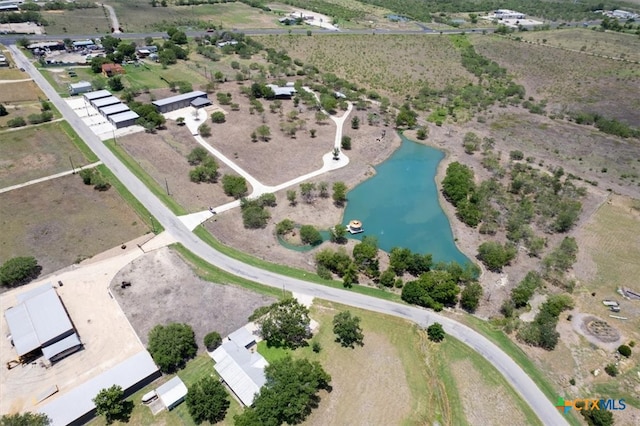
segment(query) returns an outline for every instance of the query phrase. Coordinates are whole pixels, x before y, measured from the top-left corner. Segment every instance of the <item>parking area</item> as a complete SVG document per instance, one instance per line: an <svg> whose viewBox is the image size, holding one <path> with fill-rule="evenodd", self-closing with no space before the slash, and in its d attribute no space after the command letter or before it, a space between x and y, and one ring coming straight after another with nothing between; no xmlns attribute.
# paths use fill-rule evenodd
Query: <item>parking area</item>
<svg viewBox="0 0 640 426"><path fill-rule="evenodd" d="M144 244L150 236L144 236L127 244L127 249L116 248L109 257L94 259L85 264L74 265L28 285L3 293L0 302L0 311L4 311L17 303L16 296L48 282L53 283L84 346L82 350L73 354L50 366L45 366L41 358L27 364L8 369L8 363L18 357L7 338L0 339L0 396L0 414L29 410L33 411L82 383L109 369L133 355L145 349L116 301L108 291L110 282L119 270L142 254L136 244ZM4 336L10 335L4 316L0 321L0 333ZM57 392L47 399L39 401L46 394L57 387Z"/></svg>

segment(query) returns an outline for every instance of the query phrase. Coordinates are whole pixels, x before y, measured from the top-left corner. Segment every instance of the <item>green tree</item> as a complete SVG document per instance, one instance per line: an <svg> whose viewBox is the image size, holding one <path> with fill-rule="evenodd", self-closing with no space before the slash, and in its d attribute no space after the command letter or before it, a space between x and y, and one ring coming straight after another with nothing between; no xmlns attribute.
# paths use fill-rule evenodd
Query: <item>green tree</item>
<svg viewBox="0 0 640 426"><path fill-rule="evenodd" d="M51 424L51 420L46 414L38 413L26 412L21 414L17 413L13 414L9 414L3 415L0 419L0 426L48 426Z"/></svg>
<svg viewBox="0 0 640 426"><path fill-rule="evenodd" d="M295 360L287 356L271 363L265 368L266 384L261 389L252 406L245 409L242 414L234 417L235 426L256 426L261 425L300 424L310 414L313 408L317 406L319 399L317 392L322 389L329 390L331 378L318 362L311 362L305 358Z"/></svg>
<svg viewBox="0 0 640 426"><path fill-rule="evenodd" d="M333 184L333 194L332 196L334 201L337 206L343 206L347 199L346 195L347 191L347 187L344 182L338 181Z"/></svg>
<svg viewBox="0 0 640 426"><path fill-rule="evenodd" d="M354 116L351 121L351 128L354 129L359 129L360 124L360 120L358 116Z"/></svg>
<svg viewBox="0 0 640 426"><path fill-rule="evenodd" d="M385 287L389 288L394 286L395 284L396 274L394 270L395 269L389 268L381 274L379 280L379 284Z"/></svg>
<svg viewBox="0 0 640 426"><path fill-rule="evenodd" d="M427 139L429 133L428 128L429 127L422 126L417 129L416 137L420 140L424 140Z"/></svg>
<svg viewBox="0 0 640 426"><path fill-rule="evenodd" d="M405 302L433 309L439 312L445 306L453 306L457 301L457 297L459 288L449 272L441 270L432 270L422 274L417 280L411 281L404 285L402 290L401 297Z"/></svg>
<svg viewBox="0 0 640 426"><path fill-rule="evenodd" d="M119 74L108 79L107 83L108 83L109 88L113 91L120 91L125 88L124 87L121 77L120 78Z"/></svg>
<svg viewBox="0 0 640 426"><path fill-rule="evenodd" d="M112 387L100 390L93 400L96 407L96 414L100 416L104 414L107 424L110 424L114 421L128 422L133 406L133 402L124 400L124 392L122 388L117 385L110 386Z"/></svg>
<svg viewBox="0 0 640 426"><path fill-rule="evenodd" d="M211 136L212 132L211 131L211 127L205 123L202 123L198 128L198 133L203 137L207 137Z"/></svg>
<svg viewBox="0 0 640 426"><path fill-rule="evenodd" d="M187 159L190 165L198 165L204 161L208 156L208 151L203 147L199 146L195 148L188 154Z"/></svg>
<svg viewBox="0 0 640 426"><path fill-rule="evenodd" d="M303 199L306 203L311 203L313 200L314 196L313 192L316 188L315 184L310 182L300 183L300 192Z"/></svg>
<svg viewBox="0 0 640 426"><path fill-rule="evenodd" d="M354 262L357 268L372 278L379 274L378 247L377 239L372 236L365 236L362 241L354 246L352 254L354 259Z"/></svg>
<svg viewBox="0 0 640 426"><path fill-rule="evenodd" d="M269 126L263 124L258 127L255 131L257 135L261 140L267 142L270 138L271 134Z"/></svg>
<svg viewBox="0 0 640 426"><path fill-rule="evenodd" d="M303 243L315 246L320 244L324 241L320 233L314 226L310 225L303 225L300 229L300 236Z"/></svg>
<svg viewBox="0 0 640 426"><path fill-rule="evenodd" d="M0 267L0 285L4 286L13 287L28 283L39 275L42 269L38 264L36 259L33 257L16 257L8 260Z"/></svg>
<svg viewBox="0 0 640 426"><path fill-rule="evenodd" d="M284 235L294 230L295 225L293 221L289 219L284 219L276 225L276 234L279 235Z"/></svg>
<svg viewBox="0 0 640 426"><path fill-rule="evenodd" d="M460 302L461 307L465 310L472 313L476 310L479 304L483 291L482 287L478 282L473 282L465 286L461 293Z"/></svg>
<svg viewBox="0 0 640 426"><path fill-rule="evenodd" d="M348 241L346 236L347 232L346 226L345 226L341 224L337 224L331 229L330 233L330 237L332 242L339 244L344 244Z"/></svg>
<svg viewBox="0 0 640 426"><path fill-rule="evenodd" d="M211 114L211 119L213 123L217 123L218 124L223 123L226 121L226 117L223 111L216 111Z"/></svg>
<svg viewBox="0 0 640 426"><path fill-rule="evenodd" d="M614 423L614 419L612 411L603 409L595 410L581 409L580 413L586 421L588 426L612 426Z"/></svg>
<svg viewBox="0 0 640 426"><path fill-rule="evenodd" d="M358 283L358 268L353 262L349 262L342 272L343 284L344 288L351 288L353 285Z"/></svg>
<svg viewBox="0 0 640 426"><path fill-rule="evenodd" d="M222 179L223 189L226 195L232 196L236 199L243 197L248 191L247 184L245 178L240 176L230 175L224 175Z"/></svg>
<svg viewBox="0 0 640 426"><path fill-rule="evenodd" d="M294 349L307 344L306 340L310 338L311 334L309 328L310 321L308 316L309 310L303 305L293 298L288 298L272 305L267 315L258 320L261 334L268 346L277 347L282 347Z"/></svg>
<svg viewBox="0 0 640 426"><path fill-rule="evenodd" d="M441 324L436 322L432 324L427 328L427 333L429 340L433 341L437 343L441 342L445 338L446 334Z"/></svg>
<svg viewBox="0 0 640 426"><path fill-rule="evenodd" d="M7 126L11 128L23 127L27 124L25 119L24 118L19 116L11 119L7 121Z"/></svg>
<svg viewBox="0 0 640 426"><path fill-rule="evenodd" d="M257 229L266 227L267 223L271 216L262 203L258 200L248 200L245 198L241 198L241 208L244 226L248 229Z"/></svg>
<svg viewBox="0 0 640 426"><path fill-rule="evenodd" d="M536 271L529 271L525 277L511 292L511 298L516 308L526 306L536 289L542 285L542 278Z"/></svg>
<svg viewBox="0 0 640 426"><path fill-rule="evenodd" d="M185 401L190 415L193 420L196 424L200 424L206 421L212 424L218 423L224 419L230 404L229 396L221 382L213 377L209 376L205 376L189 387Z"/></svg>
<svg viewBox="0 0 640 426"><path fill-rule="evenodd" d="M333 331L336 336L336 341L344 347L354 348L355 345L363 346L364 335L360 326L360 318L352 315L350 311L344 311L335 315L333 319Z"/></svg>
<svg viewBox="0 0 640 426"><path fill-rule="evenodd" d="M397 247L393 247L390 252L389 258L390 260L389 267L393 269L397 275L402 276L405 272L409 266L412 261L412 253L410 249L406 248Z"/></svg>
<svg viewBox="0 0 640 426"><path fill-rule="evenodd" d="M631 356L632 352L631 348L627 345L620 345L617 349L618 353L626 358L628 358Z"/></svg>
<svg viewBox="0 0 640 426"><path fill-rule="evenodd" d="M497 242L490 241L481 244L478 249L478 257L489 270L496 272L500 272L504 266L508 265L515 257L517 253L516 247L508 243L503 245Z"/></svg>
<svg viewBox="0 0 640 426"><path fill-rule="evenodd" d="M210 352L214 350L222 344L222 338L221 336L218 332L214 331L209 333L204 337L204 344L206 348Z"/></svg>
<svg viewBox="0 0 640 426"><path fill-rule="evenodd" d="M341 146L343 150L350 150L351 148L351 138L352 137L344 135L346 136L342 136L341 142Z"/></svg>
<svg viewBox="0 0 640 426"><path fill-rule="evenodd" d="M193 329L188 324L177 323L173 323L166 326L161 325L157 325L149 332L148 341L148 349L155 362L164 373L171 373L183 367L186 361L194 357L197 352L197 346Z"/></svg>
<svg viewBox="0 0 640 426"><path fill-rule="evenodd" d="M288 200L290 205L293 206L294 206L297 204L296 200L297 194L295 190L288 190L287 193L287 200Z"/></svg>

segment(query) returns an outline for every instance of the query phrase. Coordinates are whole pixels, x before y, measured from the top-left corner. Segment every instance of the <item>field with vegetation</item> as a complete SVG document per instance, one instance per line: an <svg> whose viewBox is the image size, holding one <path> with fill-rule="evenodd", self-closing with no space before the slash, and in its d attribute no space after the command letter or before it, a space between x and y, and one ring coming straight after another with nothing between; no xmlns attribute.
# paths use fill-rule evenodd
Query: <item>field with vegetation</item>
<svg viewBox="0 0 640 426"><path fill-rule="evenodd" d="M640 67L635 64L592 56L583 53L564 50L542 45L524 43L511 39L494 36L473 36L471 39L478 52L495 61L512 73L517 81L525 86L528 96L534 96L537 100L545 99L549 105L548 112L557 111L558 113L583 112L597 113L608 118L614 118L636 127L640 121L640 101L637 96L637 88L640 84ZM544 33L540 33L539 37L544 38Z"/></svg>
<svg viewBox="0 0 640 426"><path fill-rule="evenodd" d="M583 52L590 54L607 57L624 59L630 61L640 61L640 38L634 35L617 32L604 32L578 28L572 28L570 29L555 30L540 32L528 32L517 34L524 40L561 48L571 50Z"/></svg>
<svg viewBox="0 0 640 426"><path fill-rule="evenodd" d="M448 85L463 86L476 80L461 64L461 55L448 36L417 36L399 35L387 36L363 35L314 37L298 36L270 36L255 38L267 47L286 50L290 56L317 67L323 72L333 73L358 85L366 87L394 100L401 101L409 94L415 94L426 85L440 90Z"/></svg>
<svg viewBox="0 0 640 426"><path fill-rule="evenodd" d="M66 10L44 11L40 12L48 24L45 28L47 34L106 34L110 33L111 27L111 21L104 9L100 7L70 10Z"/></svg>

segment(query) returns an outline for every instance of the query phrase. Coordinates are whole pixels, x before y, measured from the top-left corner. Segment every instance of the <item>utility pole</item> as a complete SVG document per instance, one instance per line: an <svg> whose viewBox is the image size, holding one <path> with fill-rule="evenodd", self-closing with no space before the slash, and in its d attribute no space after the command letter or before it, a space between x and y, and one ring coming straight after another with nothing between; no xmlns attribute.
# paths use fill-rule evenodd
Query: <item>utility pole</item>
<svg viewBox="0 0 640 426"><path fill-rule="evenodd" d="M170 195L170 191L169 190L167 178L165 176L165 181L166 191L167 195Z"/></svg>

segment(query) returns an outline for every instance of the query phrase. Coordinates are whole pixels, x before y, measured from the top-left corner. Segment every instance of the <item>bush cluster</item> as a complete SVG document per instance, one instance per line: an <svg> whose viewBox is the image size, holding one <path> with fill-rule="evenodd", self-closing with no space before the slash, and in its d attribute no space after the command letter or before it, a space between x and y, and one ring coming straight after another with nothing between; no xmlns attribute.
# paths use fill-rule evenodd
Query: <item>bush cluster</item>
<svg viewBox="0 0 640 426"><path fill-rule="evenodd" d="M558 342L559 334L556 330L556 327L560 313L566 310L573 308L573 302L569 295L551 295L548 299L541 307L533 322L528 324L524 324L518 331L517 338L530 345L540 347L549 351L554 349Z"/></svg>

